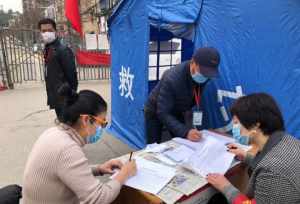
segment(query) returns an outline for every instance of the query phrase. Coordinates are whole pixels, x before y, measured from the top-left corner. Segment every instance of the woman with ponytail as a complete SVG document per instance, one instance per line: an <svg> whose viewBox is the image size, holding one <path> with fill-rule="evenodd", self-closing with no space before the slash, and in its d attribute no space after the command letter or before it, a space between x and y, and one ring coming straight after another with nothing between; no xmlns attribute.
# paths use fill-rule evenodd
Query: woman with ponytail
<svg viewBox="0 0 300 204"><path fill-rule="evenodd" d="M112 202L117 196L123 183L130 177L136 173L136 165L134 160L123 164L117 160L111 160L103 164L91 168L82 150L84 144L94 143L99 140L106 125L106 119L107 105L103 98L95 92L88 90L83 90L78 93L75 92L66 85L63 85L59 90L60 95L64 96L65 100L63 109L56 126L45 131L37 140L29 156L24 173L23 188L23 204L39 204L43 203L52 204L107 204ZM118 174L111 180L106 183L102 183L94 176L99 176L105 174L112 174L115 168L120 170Z"/></svg>

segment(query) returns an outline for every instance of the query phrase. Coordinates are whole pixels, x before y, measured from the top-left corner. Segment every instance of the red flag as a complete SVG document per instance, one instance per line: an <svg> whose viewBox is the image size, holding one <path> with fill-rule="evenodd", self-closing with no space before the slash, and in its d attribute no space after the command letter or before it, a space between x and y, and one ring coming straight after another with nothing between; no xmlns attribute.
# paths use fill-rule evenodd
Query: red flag
<svg viewBox="0 0 300 204"><path fill-rule="evenodd" d="M78 0L65 0L65 15L68 19L72 25L73 28L82 36L81 22L79 9L78 4Z"/></svg>

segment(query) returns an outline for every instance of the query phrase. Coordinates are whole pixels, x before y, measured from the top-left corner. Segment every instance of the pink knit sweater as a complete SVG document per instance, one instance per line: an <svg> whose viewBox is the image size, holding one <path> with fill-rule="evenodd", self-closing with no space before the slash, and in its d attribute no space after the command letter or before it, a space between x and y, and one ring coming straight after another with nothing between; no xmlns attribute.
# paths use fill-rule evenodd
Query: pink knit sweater
<svg viewBox="0 0 300 204"><path fill-rule="evenodd" d="M112 180L106 183L102 183L94 176L82 149L85 144L85 141L75 130L68 126L64 125L60 125L49 129L42 134L36 142L29 156L24 173L23 184L23 204L101 204L111 203L116 198L120 191L121 186L119 182Z"/></svg>

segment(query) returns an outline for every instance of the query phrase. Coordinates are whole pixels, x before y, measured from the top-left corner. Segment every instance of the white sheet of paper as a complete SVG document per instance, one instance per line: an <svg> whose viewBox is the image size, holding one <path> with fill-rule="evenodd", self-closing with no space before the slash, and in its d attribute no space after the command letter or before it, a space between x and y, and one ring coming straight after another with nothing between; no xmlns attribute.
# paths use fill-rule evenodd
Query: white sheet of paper
<svg viewBox="0 0 300 204"><path fill-rule="evenodd" d="M173 138L173 142L174 140L175 142L186 146L194 150L196 150L203 147L206 143L211 141L213 140L217 140L224 145L228 144L229 143L234 143L235 141L234 139L230 137L226 137L221 135L217 133L206 130L202 130L202 139L198 142L193 142L186 139L180 138Z"/></svg>
<svg viewBox="0 0 300 204"><path fill-rule="evenodd" d="M204 137L212 137L216 138L219 142L224 144L225 145L229 143L233 143L236 141L231 137L224 136L215 132L210 131L206 130L203 130L202 133Z"/></svg>
<svg viewBox="0 0 300 204"><path fill-rule="evenodd" d="M186 139L181 138L177 137L172 139L174 140L172 141L176 141L175 142L186 146L192 149L193 150L197 150L198 147L199 149L199 143L197 142L193 142Z"/></svg>
<svg viewBox="0 0 300 204"><path fill-rule="evenodd" d="M156 153L155 158L168 165L175 166L177 165L177 163L167 157L162 154L157 154Z"/></svg>
<svg viewBox="0 0 300 204"><path fill-rule="evenodd" d="M85 34L86 49L89 50L95 50L99 47L97 45L98 41L97 43L97 38L96 34Z"/></svg>
<svg viewBox="0 0 300 204"><path fill-rule="evenodd" d="M225 174L230 167L234 157L234 154L228 152L226 144L229 143L233 143L234 139L229 137L225 137L221 135L207 130L202 130L202 139L198 142L192 142L185 139L179 138L174 138L175 142L185 145L190 148L191 148L196 152L185 162L184 162L183 166L199 174L204 177L209 173L216 173Z"/></svg>
<svg viewBox="0 0 300 204"><path fill-rule="evenodd" d="M151 144L147 145L145 150L143 151L145 152L160 153L166 151L169 147L165 144L161 144L153 143L155 144Z"/></svg>
<svg viewBox="0 0 300 204"><path fill-rule="evenodd" d="M203 147L203 148L197 150L189 159L185 164L190 169L204 177L206 177L207 174L212 173L216 173L225 174L230 167L232 162L234 158L234 154L227 152L227 147L223 144L218 142L212 141L208 141Z"/></svg>
<svg viewBox="0 0 300 204"><path fill-rule="evenodd" d="M158 194L169 181L175 176L176 170L176 169L152 162L142 158L136 158L137 170L137 174L133 177L129 178L124 184L133 188L137 189L154 194Z"/></svg>
<svg viewBox="0 0 300 204"><path fill-rule="evenodd" d="M180 146L168 151L164 152L164 155L176 162L182 162L188 159L194 152L193 150L189 148L184 145L180 145Z"/></svg>

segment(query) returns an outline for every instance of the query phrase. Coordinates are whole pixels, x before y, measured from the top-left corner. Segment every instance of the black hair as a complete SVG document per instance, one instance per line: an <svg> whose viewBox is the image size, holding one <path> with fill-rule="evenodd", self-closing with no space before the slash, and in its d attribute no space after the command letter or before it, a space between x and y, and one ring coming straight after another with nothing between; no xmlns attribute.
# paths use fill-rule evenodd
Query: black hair
<svg viewBox="0 0 300 204"><path fill-rule="evenodd" d="M107 111L107 104L103 98L97 93L93 91L89 90L82 90L78 93L71 89L69 85L65 83L59 88L58 93L62 96L64 97L64 103L61 114L58 118L59 122L61 122L71 126L75 124L78 120L80 117L80 115L89 115L96 116L99 114Z"/></svg>
<svg viewBox="0 0 300 204"><path fill-rule="evenodd" d="M265 93L254 93L240 98L235 102L231 108L231 114L237 117L243 126L247 129L253 128L258 124L260 124L258 128L266 135L270 135L277 131L285 131L284 121L280 110L273 97Z"/></svg>
<svg viewBox="0 0 300 204"><path fill-rule="evenodd" d="M45 19L41 19L38 23L38 29L40 30L41 29L41 25L46 24L51 24L53 27L55 31L56 29L56 24L54 20L49 18L43 18Z"/></svg>

